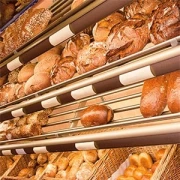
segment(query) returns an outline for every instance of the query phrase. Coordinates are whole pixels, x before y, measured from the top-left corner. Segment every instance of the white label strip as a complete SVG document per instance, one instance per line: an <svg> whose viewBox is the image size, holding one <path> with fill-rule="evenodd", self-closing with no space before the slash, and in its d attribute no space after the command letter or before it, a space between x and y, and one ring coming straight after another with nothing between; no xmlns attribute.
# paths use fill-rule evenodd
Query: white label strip
<svg viewBox="0 0 180 180"><path fill-rule="evenodd" d="M91 96L96 94L93 89L92 85L90 85L85 87L84 87L77 90L75 90L71 92L71 96L76 100L81 99L86 97Z"/></svg>
<svg viewBox="0 0 180 180"><path fill-rule="evenodd" d="M150 67L151 66L147 66L142 68L126 73L119 76L119 78L120 82L124 85L128 85L138 82L151 78L155 77L152 73Z"/></svg>
<svg viewBox="0 0 180 180"><path fill-rule="evenodd" d="M12 155L11 150L2 150L2 154L5 155Z"/></svg>
<svg viewBox="0 0 180 180"><path fill-rule="evenodd" d="M95 146L95 143L93 142L85 142L83 143L75 143L75 146L77 150L84 150L97 149Z"/></svg>
<svg viewBox="0 0 180 180"><path fill-rule="evenodd" d="M24 111L23 113L23 108L18 109L11 112L12 116L15 117L19 117L25 115Z"/></svg>
<svg viewBox="0 0 180 180"><path fill-rule="evenodd" d="M23 150L25 149L16 149L15 152L16 150L17 154L28 154Z"/></svg>
<svg viewBox="0 0 180 180"><path fill-rule="evenodd" d="M46 100L42 101L41 104L43 108L47 108L54 107L61 104L60 103L59 101L58 103L57 97L53 97L53 98Z"/></svg>
<svg viewBox="0 0 180 180"><path fill-rule="evenodd" d="M17 58L16 58L12 61L7 64L7 67L9 71L13 71L15 69L23 65L20 61L18 56Z"/></svg>
<svg viewBox="0 0 180 180"><path fill-rule="evenodd" d="M43 147L34 147L33 149L34 153L38 153L36 154L41 153L47 153L48 152L45 146Z"/></svg>
<svg viewBox="0 0 180 180"><path fill-rule="evenodd" d="M55 46L64 41L70 37L74 35L74 34L70 29L69 25L66 26L55 33L49 37L49 41L51 45Z"/></svg>

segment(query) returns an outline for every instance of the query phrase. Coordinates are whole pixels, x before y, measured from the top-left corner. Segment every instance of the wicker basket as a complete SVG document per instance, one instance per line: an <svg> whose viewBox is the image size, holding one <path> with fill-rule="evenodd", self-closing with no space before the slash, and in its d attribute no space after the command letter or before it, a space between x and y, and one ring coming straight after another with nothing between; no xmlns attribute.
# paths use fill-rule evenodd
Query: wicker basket
<svg viewBox="0 0 180 180"><path fill-rule="evenodd" d="M0 170L0 179L4 179L2 178L10 171L12 171L10 170L14 167L21 157L22 156L18 156L18 157L14 162L10 168L7 167L7 163L6 162L7 156L0 156L0 167L1 165Z"/></svg>
<svg viewBox="0 0 180 180"><path fill-rule="evenodd" d="M159 178L157 178L157 173L159 177L162 173L161 167L162 167L165 161L169 161L166 158L171 150L173 146L171 145L163 145L159 146L151 146L139 147L125 148L111 149L107 154L102 161L99 169L96 169L93 174L90 178L89 180L106 180L111 177L111 176L119 167L124 161L128 158L129 154L137 153L138 154L142 152L146 152L150 154L153 160L155 160L155 154L158 150L162 148L166 148L166 149L165 153L160 162L158 166L151 179L152 180L159 180Z"/></svg>
<svg viewBox="0 0 180 180"><path fill-rule="evenodd" d="M162 167L163 171L162 176L161 174L160 180L180 180L180 145L179 147L175 146L174 147L170 153L169 153L167 157L166 164Z"/></svg>

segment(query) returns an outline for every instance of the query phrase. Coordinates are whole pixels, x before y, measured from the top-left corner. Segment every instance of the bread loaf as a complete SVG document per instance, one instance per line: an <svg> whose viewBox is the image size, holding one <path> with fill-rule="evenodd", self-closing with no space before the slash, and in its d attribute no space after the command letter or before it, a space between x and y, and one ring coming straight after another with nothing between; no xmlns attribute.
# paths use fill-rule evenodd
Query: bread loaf
<svg viewBox="0 0 180 180"><path fill-rule="evenodd" d="M33 77L34 71L34 69L36 65L35 63L29 63L24 66L22 68L19 72L18 75L18 81L19 83L26 82L32 75Z"/></svg>
<svg viewBox="0 0 180 180"><path fill-rule="evenodd" d="M55 177L55 176L57 172L57 166L53 164L48 164L45 171L45 176L48 177Z"/></svg>
<svg viewBox="0 0 180 180"><path fill-rule="evenodd" d="M84 48L83 49L79 51L76 62L76 67L78 74L82 74L89 71L97 68L102 66L106 64L107 60L106 59L106 52L107 52L105 43L100 43L94 42L89 45L84 46Z"/></svg>
<svg viewBox="0 0 180 180"><path fill-rule="evenodd" d="M167 102L167 79L165 75L150 79L145 81L143 86L141 99L140 106L140 110L143 116L145 117L149 117L161 115L163 111L166 106Z"/></svg>
<svg viewBox="0 0 180 180"><path fill-rule="evenodd" d="M85 46L90 44L90 36L88 34L82 33L80 33L70 39L66 44L62 52L62 58L69 57L69 56L72 57L77 58L77 55L80 50Z"/></svg>
<svg viewBox="0 0 180 180"><path fill-rule="evenodd" d="M149 22L150 34L150 38L152 43L157 44L172 38L177 36L180 35L180 4L178 0L171 0L173 1L168 1L163 3L159 5L158 9L155 10L151 19L152 19L150 23Z"/></svg>
<svg viewBox="0 0 180 180"><path fill-rule="evenodd" d="M151 157L148 153L144 152L143 152L139 154L139 160L140 166L142 166L148 169L150 169L152 166L153 165L153 161Z"/></svg>
<svg viewBox="0 0 180 180"><path fill-rule="evenodd" d="M99 42L106 41L107 38L109 33L110 33L111 28L115 25L124 21L125 19L124 15L121 13L116 12L114 13L113 13L100 21L93 27L93 32L92 30L93 36L95 41Z"/></svg>
<svg viewBox="0 0 180 180"><path fill-rule="evenodd" d="M61 61L56 61L56 62L52 68L51 73L51 82L52 86L53 84L57 84L64 81L69 79L73 77L76 71L75 65L74 61L76 60L72 57L66 57L60 60Z"/></svg>
<svg viewBox="0 0 180 180"><path fill-rule="evenodd" d="M80 119L83 126L85 127L101 125L106 124L112 120L114 115L114 114L111 108L107 106L103 105L92 105L90 106L84 110Z"/></svg>
<svg viewBox="0 0 180 180"><path fill-rule="evenodd" d="M58 169L58 171L63 170L64 170L68 167L69 163L69 162L68 158L65 157L62 157L58 158L58 160L56 162Z"/></svg>
<svg viewBox="0 0 180 180"><path fill-rule="evenodd" d="M41 165L47 162L48 158L47 154L45 153L40 153L37 157L37 163Z"/></svg>
<svg viewBox="0 0 180 180"><path fill-rule="evenodd" d="M167 97L167 103L169 110L173 113L175 113L180 112L180 70L173 72L169 74L168 78L168 82Z"/></svg>
<svg viewBox="0 0 180 180"><path fill-rule="evenodd" d="M44 72L42 73L37 73L35 74L30 78L28 80L25 84L25 86L24 90L26 95L36 92L50 86L51 85L50 80L50 76L48 72Z"/></svg>
<svg viewBox="0 0 180 180"><path fill-rule="evenodd" d="M55 63L56 61L57 63L60 59L60 55L56 54L48 53L50 54L47 54L45 58L38 62L34 69L34 73L36 74L39 73L49 72L49 74L51 70Z"/></svg>
<svg viewBox="0 0 180 180"><path fill-rule="evenodd" d="M144 19L144 16L140 15L142 16L138 16L138 18L132 18L127 20L122 23L115 25L112 29L108 37L106 42L108 51L106 55L107 57L108 62L112 62L113 61L127 56L137 52L143 49L148 42L149 40L149 34L148 25L148 21Z"/></svg>
<svg viewBox="0 0 180 180"><path fill-rule="evenodd" d="M23 168L23 170L22 168L18 174L18 177L30 178L31 177L34 175L35 175L35 169L33 168Z"/></svg>

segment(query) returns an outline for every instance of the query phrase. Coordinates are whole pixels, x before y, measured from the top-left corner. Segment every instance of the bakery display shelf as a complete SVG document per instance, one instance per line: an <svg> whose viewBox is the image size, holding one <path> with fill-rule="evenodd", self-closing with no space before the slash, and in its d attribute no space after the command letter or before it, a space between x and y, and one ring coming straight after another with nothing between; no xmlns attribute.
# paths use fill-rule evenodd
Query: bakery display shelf
<svg viewBox="0 0 180 180"><path fill-rule="evenodd" d="M49 87L39 91L18 99L9 103L5 104L0 106L0 108L4 108L11 105L19 103L28 99L28 100L36 97L46 93L60 88L70 84L71 83L76 82L80 80L85 78L90 77L98 73L103 72L110 69L124 64L143 57L144 56L150 55L153 53L157 53L163 50L177 46L180 42L180 36L171 39L157 45L148 44L142 51L136 53L129 56L116 61L106 65L98 68L89 72L87 72L81 75L79 75L63 82Z"/></svg>
<svg viewBox="0 0 180 180"><path fill-rule="evenodd" d="M40 37L35 40L22 49L14 55L2 63L0 69L1 72L0 77L1 77L16 69L26 63L32 60L43 53L57 45L63 42L74 35L82 31L103 18L115 11L123 7L129 3L131 2L131 0L125 1L118 0L114 0L112 4L110 0L99 0L97 1L93 1L85 7L80 10L76 13L67 17L67 19L63 19L63 21L58 23L58 25L54 26L49 29L48 28L48 32L44 31L45 34L41 34L39 35Z"/></svg>
<svg viewBox="0 0 180 180"><path fill-rule="evenodd" d="M133 61L123 65L119 68L118 66L102 73L100 73L85 79L82 81L72 83L67 86L55 89L51 89L51 91L47 93L24 102L3 108L1 108L0 115L2 121L27 114L37 111L65 104L98 94L129 85L135 83L143 81L150 78L154 77L174 71L179 70L180 60L180 45L175 46L167 48L154 53L149 54L143 57L138 58ZM77 81L76 77L74 81Z"/></svg>
<svg viewBox="0 0 180 180"><path fill-rule="evenodd" d="M63 106L58 106L53 110L56 112L49 115L49 123L43 127L44 133L41 135L24 138L8 140L0 142L0 153L7 156L8 152L13 154L34 153L57 151L64 151L79 150L95 148L103 149L104 148L109 148L152 145L180 143L180 113L170 113L167 108L160 116L145 118L139 113L139 105L141 94L135 90L142 88L142 83L135 84L124 87L80 100ZM98 104L106 105L113 108L114 114L114 120L107 124L99 126L89 127L84 127L80 124L80 117L76 115L84 110L89 105L79 106L84 102L89 102L93 100L97 100L98 97L102 100ZM130 94L117 97L119 93L128 92L130 90ZM66 109L65 108L78 103L78 108L74 107ZM131 109L136 111L135 115L130 114L129 116L127 112L131 113ZM47 132L44 128L50 128L51 130ZM114 98L107 99L108 96L114 96ZM52 121L54 117L57 121ZM67 123L68 127L64 128L64 127ZM58 125L58 129L53 129ZM60 109L61 107L61 111L55 111ZM123 113L126 113L123 118ZM92 147L93 144L96 147Z"/></svg>

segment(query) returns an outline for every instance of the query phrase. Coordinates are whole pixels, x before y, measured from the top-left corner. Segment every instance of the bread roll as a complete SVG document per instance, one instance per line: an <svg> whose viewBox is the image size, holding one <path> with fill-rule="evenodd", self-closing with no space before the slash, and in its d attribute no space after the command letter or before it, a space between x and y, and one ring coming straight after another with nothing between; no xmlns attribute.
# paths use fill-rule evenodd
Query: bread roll
<svg viewBox="0 0 180 180"><path fill-rule="evenodd" d="M172 38L177 36L180 35L180 15L179 11L180 7L180 4L178 0L171 0L173 1L168 1L163 3L159 5L158 10L157 8L153 14L152 19L153 20L149 23L150 33L150 38L152 43L157 44Z"/></svg>
<svg viewBox="0 0 180 180"><path fill-rule="evenodd" d="M137 180L141 180L144 174L147 173L147 169L142 166L139 166L138 168L134 170L133 175L133 177Z"/></svg>
<svg viewBox="0 0 180 180"><path fill-rule="evenodd" d="M81 4L87 0L73 0L72 4L71 5L71 10L75 9L77 7Z"/></svg>
<svg viewBox="0 0 180 180"><path fill-rule="evenodd" d="M34 74L31 78L27 79L29 80L25 83L25 87L24 89L26 95L27 93L27 95L38 91L48 87L51 85L50 81L50 77L49 73L45 72L41 73Z"/></svg>
<svg viewBox="0 0 180 180"><path fill-rule="evenodd" d="M34 69L36 65L35 63L29 63L24 66L22 68L19 72L18 75L18 81L19 83L26 82L32 75L33 77L34 71Z"/></svg>
<svg viewBox="0 0 180 180"><path fill-rule="evenodd" d="M129 177L133 176L134 171L137 167L138 166L131 165L127 167L124 172L124 176L128 177L131 176Z"/></svg>
<svg viewBox="0 0 180 180"><path fill-rule="evenodd" d="M34 175L35 175L35 169L33 168L24 168L23 170L22 168L18 174L18 177L30 178L31 177Z"/></svg>
<svg viewBox="0 0 180 180"><path fill-rule="evenodd" d="M68 158L64 157L62 157L58 158L58 160L56 162L56 163L58 167L58 171L63 170L64 170L68 167L69 163L69 162Z"/></svg>
<svg viewBox="0 0 180 180"><path fill-rule="evenodd" d="M158 150L155 154L155 156L157 161L160 160L161 160L161 159L165 153L166 149L164 148L162 148Z"/></svg>
<svg viewBox="0 0 180 180"><path fill-rule="evenodd" d="M36 179L37 179L41 176L45 169L44 167L39 166L36 171L35 178Z"/></svg>
<svg viewBox="0 0 180 180"><path fill-rule="evenodd" d="M33 160L37 159L38 155L39 154L30 154L30 158Z"/></svg>
<svg viewBox="0 0 180 180"><path fill-rule="evenodd" d="M55 178L59 178L61 180L66 180L67 173L66 170L62 170L58 171L58 172L55 177Z"/></svg>
<svg viewBox="0 0 180 180"><path fill-rule="evenodd" d="M80 118L81 124L85 127L101 125L106 124L112 120L114 116L113 110L109 107L104 105L91 105L82 112L82 116Z"/></svg>
<svg viewBox="0 0 180 180"><path fill-rule="evenodd" d="M119 177L115 180L137 180L133 177L128 177L122 175L118 176Z"/></svg>
<svg viewBox="0 0 180 180"><path fill-rule="evenodd" d="M15 95L17 98L17 99L21 98L25 96L25 90L24 92L25 84L26 83L22 83L20 84L16 84L16 88Z"/></svg>
<svg viewBox="0 0 180 180"><path fill-rule="evenodd" d="M150 169L152 166L153 162L151 157L148 153L144 152L143 152L139 154L139 160L140 166L142 166L148 169Z"/></svg>
<svg viewBox="0 0 180 180"><path fill-rule="evenodd" d="M52 68L51 73L51 84L57 84L64 81L69 79L73 77L76 72L75 62L74 64L75 59L72 57L66 57L60 60L61 61L56 61L56 62Z"/></svg>
<svg viewBox="0 0 180 180"><path fill-rule="evenodd" d="M27 116L23 116L25 117L21 117L17 122L16 125L18 126L22 126L27 124Z"/></svg>
<svg viewBox="0 0 180 180"><path fill-rule="evenodd" d="M83 163L84 159L82 153L82 152L78 153L75 153L73 157L71 157L73 158L69 160L69 165L70 167L74 166L78 168L79 168L82 163Z"/></svg>
<svg viewBox="0 0 180 180"><path fill-rule="evenodd" d="M70 168L67 172L66 170L67 174L66 176L67 180L76 180L76 175L79 169L79 166L75 166L77 165L73 166L70 166Z"/></svg>
<svg viewBox="0 0 180 180"><path fill-rule="evenodd" d="M153 173L147 173L143 175L141 180L151 180L152 174Z"/></svg>
<svg viewBox="0 0 180 180"><path fill-rule="evenodd" d="M70 39L66 44L62 52L62 58L68 57L71 56L69 57L77 58L78 52L85 46L90 44L90 36L88 34L82 33L80 33Z"/></svg>
<svg viewBox="0 0 180 180"><path fill-rule="evenodd" d="M7 156L6 159L6 165L8 169L13 165L14 161L14 160Z"/></svg>
<svg viewBox="0 0 180 180"><path fill-rule="evenodd" d="M50 53L52 54L47 54L45 58L38 62L34 69L34 72L35 74L40 73L46 72L50 73L51 70L55 63L56 61L57 63L60 59L60 55L56 54L54 54Z"/></svg>
<svg viewBox="0 0 180 180"><path fill-rule="evenodd" d="M98 151L97 149L98 155L99 160L100 159L104 157L108 152L110 150L106 149L99 149Z"/></svg>
<svg viewBox="0 0 180 180"><path fill-rule="evenodd" d="M8 82L11 83L17 83L18 82L18 78L19 70L18 68L12 71L8 74Z"/></svg>
<svg viewBox="0 0 180 180"><path fill-rule="evenodd" d="M43 164L47 162L48 158L46 153L40 153L37 158L37 163L42 165Z"/></svg>
<svg viewBox="0 0 180 180"><path fill-rule="evenodd" d="M98 157L97 150L89 150L87 151L82 151L83 157L85 162L90 162L95 163L97 161Z"/></svg>
<svg viewBox="0 0 180 180"><path fill-rule="evenodd" d="M89 162L85 162L83 163L82 163L79 169L76 174L76 178L79 180L88 180L91 175L93 171L94 164Z"/></svg>
<svg viewBox="0 0 180 180"><path fill-rule="evenodd" d="M139 157L139 155L137 154L132 154L129 158L130 165L139 166L140 166Z"/></svg>
<svg viewBox="0 0 180 180"><path fill-rule="evenodd" d="M145 81L143 86L141 99L140 106L140 110L143 116L145 117L149 117L161 115L163 111L166 106L167 102L167 79L165 75L161 76L159 76L155 78L150 79Z"/></svg>
<svg viewBox="0 0 180 180"><path fill-rule="evenodd" d="M56 152L52 153L46 153L48 158L48 162L50 163L54 162L54 160L58 157L59 153L60 152Z"/></svg>
<svg viewBox="0 0 180 180"><path fill-rule="evenodd" d="M101 43L93 42L89 45L87 45L81 50L80 50L77 56L76 65L76 67L78 74L82 74L84 73L92 70L102 66L106 64L107 60L106 59L106 52L107 52L105 43Z"/></svg>
<svg viewBox="0 0 180 180"><path fill-rule="evenodd" d="M107 57L107 61L110 62L114 61L118 59L122 58L137 52L143 49L148 42L149 41L149 37L148 22L144 17L139 15L138 18L132 18L127 20L122 23L115 25L112 29L106 41L106 43L108 51L106 55Z"/></svg>
<svg viewBox="0 0 180 180"><path fill-rule="evenodd" d="M37 163L36 160L30 160L28 163L28 167L31 168L35 168Z"/></svg>
<svg viewBox="0 0 180 180"><path fill-rule="evenodd" d="M180 70L173 72L169 74L168 78L168 82L167 97L167 103L169 110L173 113L175 113L180 112L180 97L179 99L180 95Z"/></svg>
<svg viewBox="0 0 180 180"><path fill-rule="evenodd" d="M154 163L153 164L151 168L151 172L154 173L160 162L161 161L157 161Z"/></svg>
<svg viewBox="0 0 180 180"><path fill-rule="evenodd" d="M48 164L45 171L45 176L48 177L55 177L55 176L57 172L57 166L53 164Z"/></svg>
<svg viewBox="0 0 180 180"><path fill-rule="evenodd" d="M115 12L103 19L97 23L96 24L93 28L93 32L92 30L93 36L95 41L100 42L106 41L107 38L109 33L110 33L111 28L115 25L124 21L125 19L124 15L121 13Z"/></svg>

